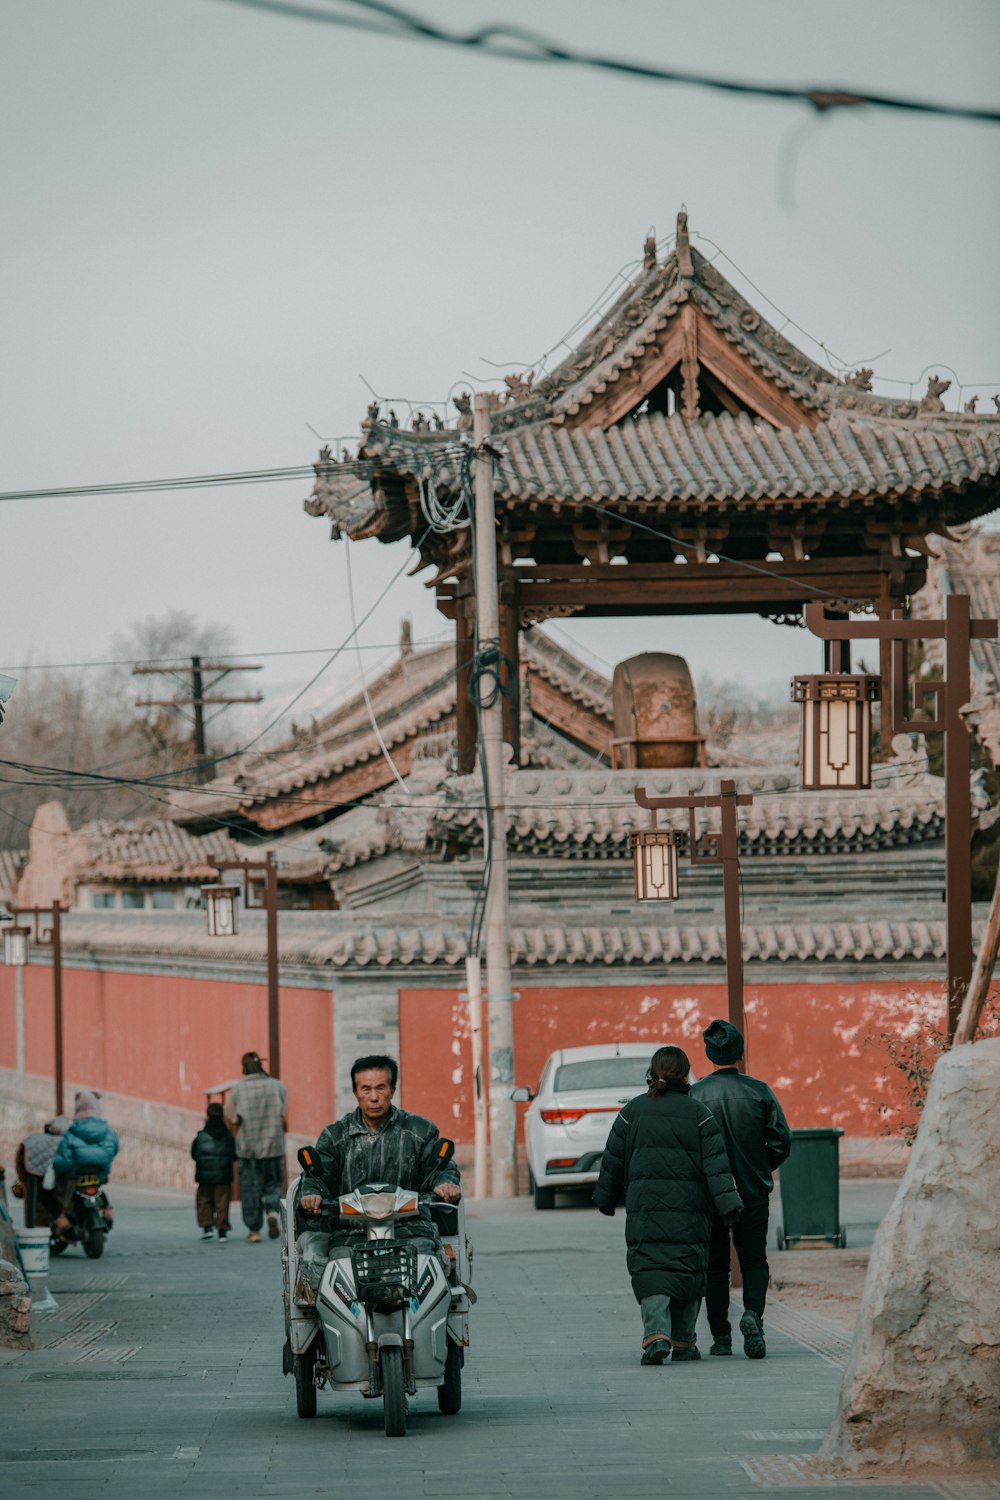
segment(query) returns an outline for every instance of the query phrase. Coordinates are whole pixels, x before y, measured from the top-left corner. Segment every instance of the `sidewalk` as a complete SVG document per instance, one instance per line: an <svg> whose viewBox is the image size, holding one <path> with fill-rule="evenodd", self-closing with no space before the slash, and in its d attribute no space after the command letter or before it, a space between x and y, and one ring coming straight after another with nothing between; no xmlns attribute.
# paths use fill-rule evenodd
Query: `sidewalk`
<svg viewBox="0 0 1000 1500"><path fill-rule="evenodd" d="M758 1497L780 1492L804 1500L838 1494L884 1500L984 1500L1000 1492L981 1481L891 1484L819 1480L808 1467L834 1408L865 1251L786 1252L772 1261L779 1288L769 1305L766 1361L704 1359L694 1366L639 1367L639 1316L625 1275L622 1215L611 1221L580 1205L537 1214L527 1200L469 1206L477 1291L462 1413L443 1418L429 1392L413 1401L407 1438L385 1439L380 1403L321 1391L316 1421L297 1419L291 1382L281 1376L282 1325L277 1243L246 1244L238 1227L230 1245L199 1243L190 1195L117 1188L117 1224L103 1260L90 1263L75 1249L54 1263L51 1281L60 1309L34 1321L38 1349L24 1354L0 1353L0 1489L18 1500L61 1492L80 1500L176 1494L203 1500L219 1497L342 1495L388 1491L395 1500L428 1497L593 1500L663 1491L671 1497ZM844 1208L850 1244L868 1239L894 1185L845 1185Z"/></svg>

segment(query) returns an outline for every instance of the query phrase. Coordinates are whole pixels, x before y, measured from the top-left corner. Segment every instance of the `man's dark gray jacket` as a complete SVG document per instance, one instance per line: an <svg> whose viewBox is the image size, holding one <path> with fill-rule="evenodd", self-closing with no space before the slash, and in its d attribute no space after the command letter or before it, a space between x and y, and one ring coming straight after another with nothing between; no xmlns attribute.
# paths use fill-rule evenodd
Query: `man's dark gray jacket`
<svg viewBox="0 0 1000 1500"><path fill-rule="evenodd" d="M438 1156L441 1140L437 1128L431 1121L392 1106L385 1123L377 1133L368 1131L359 1108L323 1129L316 1144L317 1171L302 1178L298 1197L316 1193L331 1200L365 1184L384 1183L429 1193L440 1183L460 1183L459 1172L452 1161L442 1166Z"/></svg>
<svg viewBox="0 0 1000 1500"><path fill-rule="evenodd" d="M731 1170L740 1196L746 1206L766 1201L773 1188L772 1172L788 1157L791 1147L791 1133L777 1098L765 1082L729 1069L721 1069L694 1083L692 1094L712 1112L722 1132Z"/></svg>

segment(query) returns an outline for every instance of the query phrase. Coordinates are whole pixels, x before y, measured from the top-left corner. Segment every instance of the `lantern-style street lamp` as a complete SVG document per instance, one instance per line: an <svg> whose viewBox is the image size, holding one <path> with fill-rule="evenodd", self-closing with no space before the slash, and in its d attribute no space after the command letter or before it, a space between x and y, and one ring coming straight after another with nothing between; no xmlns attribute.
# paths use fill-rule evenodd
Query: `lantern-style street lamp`
<svg viewBox="0 0 1000 1500"><path fill-rule="evenodd" d="M635 892L637 901L664 900L677 900L679 893L677 840L674 831L655 828L637 829L630 832L629 839L634 858Z"/></svg>
<svg viewBox="0 0 1000 1500"><path fill-rule="evenodd" d="M55 1113L64 1113L62 972L61 914L62 909L56 901L51 908L12 908L15 926L4 931L4 962L20 969L27 965L32 937L36 946L52 948L54 1041ZM17 918L28 917L33 920L33 927L17 926ZM23 1039L18 1036L18 1059L23 1058Z"/></svg>
<svg viewBox="0 0 1000 1500"><path fill-rule="evenodd" d="M879 699L881 680L876 675L844 673L796 676L792 685L792 698L803 705L800 766L803 789L852 790L868 789L871 784L871 704Z"/></svg>
<svg viewBox="0 0 1000 1500"><path fill-rule="evenodd" d="M654 827L635 831L629 836L635 863L636 895L638 900L677 900L679 889L676 835L673 831L656 828L655 819L658 809L686 809L689 814L689 851L692 864L721 863L723 874L728 1020L744 1034L742 933L740 919L739 857L737 807L751 805L754 799L748 794L737 794L735 780L725 778L719 782L719 795L652 797L642 787L634 790L637 804L654 812ZM697 833L695 817L697 809L720 809L720 833Z"/></svg>
<svg viewBox="0 0 1000 1500"><path fill-rule="evenodd" d="M278 966L277 887L277 867L272 853L268 852L263 862L244 860L216 860L212 862L220 874L227 870L238 870L243 874L242 893L245 910L263 909L266 913L268 1020L268 1060L270 1073L280 1077L280 1034ZM202 887L206 910L208 935L215 937L230 937L238 932L238 901L241 891L239 886L217 883ZM261 874L263 874L263 900L258 895Z"/></svg>
<svg viewBox="0 0 1000 1500"><path fill-rule="evenodd" d="M30 929L22 926L15 926L4 930L3 937L3 960L6 966L21 967L27 965L30 937Z"/></svg>
<svg viewBox="0 0 1000 1500"><path fill-rule="evenodd" d="M821 603L805 606L805 625L819 638L834 645L843 668L851 640L874 640L891 643L891 687L889 709L893 733L942 733L945 747L945 866L948 1038L953 1039L961 1005L972 975L971 806L969 783L971 768L971 735L961 715L971 696L970 664L972 639L995 639L999 632L997 619L972 619L968 595L949 595L944 619L905 619L895 613L890 620L851 620L844 617L828 618ZM919 691L927 707L927 718L914 719L907 665L907 642L918 639L943 639L945 651L944 680L920 684ZM870 780L852 783L824 781L821 786L870 785ZM805 779L809 771L803 756L803 786L813 787L817 783ZM807 715L814 706L803 696L804 711ZM856 748L860 763L871 752Z"/></svg>
<svg viewBox="0 0 1000 1500"><path fill-rule="evenodd" d="M229 884L214 884L201 887L201 892L205 902L208 935L214 937L226 937L236 935L239 930L238 910L239 888Z"/></svg>

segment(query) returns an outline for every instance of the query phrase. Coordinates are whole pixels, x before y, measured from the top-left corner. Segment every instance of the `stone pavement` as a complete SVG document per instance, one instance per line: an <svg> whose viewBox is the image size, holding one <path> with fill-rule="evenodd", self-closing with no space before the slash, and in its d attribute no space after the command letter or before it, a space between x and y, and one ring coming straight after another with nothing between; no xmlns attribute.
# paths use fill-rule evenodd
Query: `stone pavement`
<svg viewBox="0 0 1000 1500"><path fill-rule="evenodd" d="M624 1269L623 1215L609 1220L570 1200L552 1213L536 1213L527 1200L469 1206L477 1290L461 1414L444 1418L429 1391L412 1401L408 1436L386 1440L380 1403L321 1391L315 1421L296 1418L292 1382L281 1375L282 1326L277 1242L246 1245L238 1228L228 1246L198 1241L191 1195L117 1187L118 1223L100 1263L72 1250L53 1264L51 1280L59 1311L35 1319L36 1350L22 1354L0 1351L0 1492L9 1500L65 1495L70 1500L145 1496L228 1497L391 1494L393 1500L433 1497L579 1499L664 1492L673 1497L866 1496L873 1500L983 1500L1000 1494L990 1481L831 1483L812 1473L809 1461L832 1414L848 1338L845 1327L803 1301L771 1301L766 1361L704 1359L700 1364L646 1368L638 1364L640 1324ZM895 1184L844 1184L843 1208L853 1244L869 1238ZM776 1275L792 1257L776 1256ZM811 1252L796 1252L800 1268Z"/></svg>

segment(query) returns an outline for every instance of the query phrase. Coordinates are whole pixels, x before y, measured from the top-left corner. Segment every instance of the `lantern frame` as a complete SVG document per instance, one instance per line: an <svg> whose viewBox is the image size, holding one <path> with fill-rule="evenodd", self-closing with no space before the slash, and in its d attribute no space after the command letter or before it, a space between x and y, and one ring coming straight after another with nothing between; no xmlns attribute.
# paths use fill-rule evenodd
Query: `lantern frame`
<svg viewBox="0 0 1000 1500"><path fill-rule="evenodd" d="M804 790L843 791L870 789L872 766L872 727L871 704L881 699L881 678L875 674L826 673L797 676L792 681L791 700L801 704L803 712L800 746L800 782Z"/></svg>
<svg viewBox="0 0 1000 1500"><path fill-rule="evenodd" d="M201 886L201 891L205 904L207 929L209 937L230 937L239 933L239 905L240 888L234 884L217 883L210 885Z"/></svg>
<svg viewBox="0 0 1000 1500"><path fill-rule="evenodd" d="M635 895L636 901L670 901L679 899L678 840L674 830L654 827L632 830L628 836L634 862ZM666 851L662 855L653 851Z"/></svg>
<svg viewBox="0 0 1000 1500"><path fill-rule="evenodd" d="M16 925L3 930L3 959L5 966L22 967L27 966L30 947L31 928Z"/></svg>

